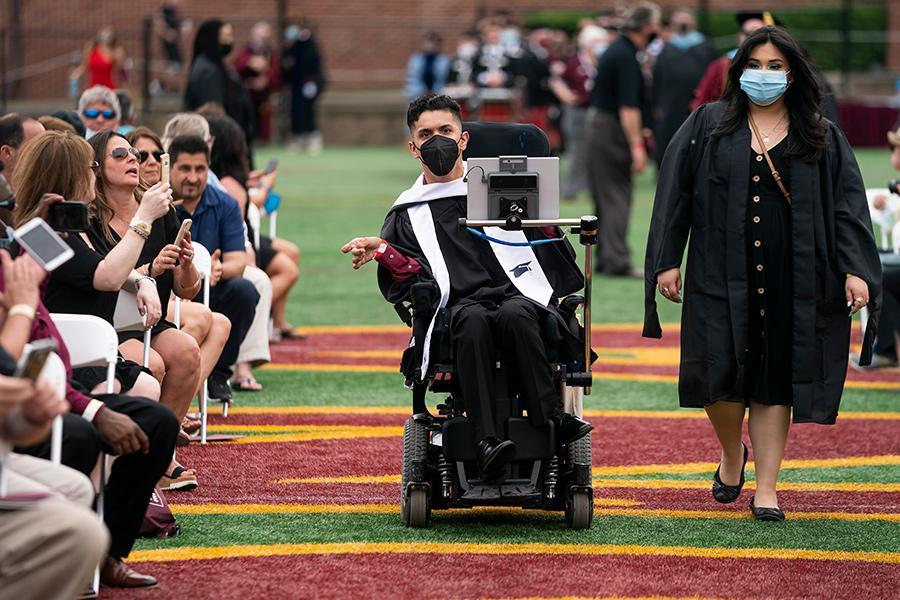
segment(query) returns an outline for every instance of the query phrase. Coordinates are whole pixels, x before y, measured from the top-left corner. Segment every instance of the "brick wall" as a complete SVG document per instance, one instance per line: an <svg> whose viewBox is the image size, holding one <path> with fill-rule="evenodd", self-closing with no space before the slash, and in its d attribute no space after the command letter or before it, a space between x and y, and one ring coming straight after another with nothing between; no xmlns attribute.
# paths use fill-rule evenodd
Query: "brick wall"
<svg viewBox="0 0 900 600"><path fill-rule="evenodd" d="M452 2L429 0L287 0L288 18L305 17L315 23L330 79L334 88L396 88L402 80L406 59L417 48L422 31L434 29L444 34L445 42L451 45L456 34L470 27L475 18L489 8L511 5L487 0L459 0ZM141 32L143 17L157 12L161 1L125 2L118 0L4 0L0 5L0 26L9 24L12 17L10 10L15 4L20 7L21 36L11 48L6 60L7 68L28 64L32 74L14 87L14 98L63 97L66 93L69 62L101 25L109 23L117 27L129 56L142 58ZM182 13L199 20L215 15L234 23L238 44L246 39L247 30L259 18L275 19L277 0L182 0ZM607 0L519 0L511 6L521 14L548 7L593 10L615 4ZM773 2L761 0L710 0L711 9L748 8L770 8ZM891 31L900 32L900 0L884 0L890 7L889 23ZM777 7L790 8L821 4L822 0L780 0ZM900 43L894 43L889 53L891 67L900 68ZM698 5L698 0L678 3L662 2L663 6ZM154 37L153 51L159 56L159 45ZM135 73L135 85L139 76L139 68ZM840 0L829 0L830 5Z"/></svg>

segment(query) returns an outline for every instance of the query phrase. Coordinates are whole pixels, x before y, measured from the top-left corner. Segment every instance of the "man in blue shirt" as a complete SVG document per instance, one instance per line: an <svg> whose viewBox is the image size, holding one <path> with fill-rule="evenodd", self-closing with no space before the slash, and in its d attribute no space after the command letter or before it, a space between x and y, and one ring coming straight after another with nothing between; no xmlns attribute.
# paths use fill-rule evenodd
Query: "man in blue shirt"
<svg viewBox="0 0 900 600"><path fill-rule="evenodd" d="M232 373L231 368L236 361L240 346L249 331L260 296L254 285L242 276L247 263L243 225L240 207L235 199L206 183L209 170L209 147L200 136L179 136L173 139L168 149L172 165L171 182L174 196L183 202L177 209L181 219L192 218L191 237L208 249L212 257L212 266L210 280L210 308L228 317L232 325L231 332L217 363L210 376L208 386L210 398L230 401L231 395L227 382Z"/></svg>

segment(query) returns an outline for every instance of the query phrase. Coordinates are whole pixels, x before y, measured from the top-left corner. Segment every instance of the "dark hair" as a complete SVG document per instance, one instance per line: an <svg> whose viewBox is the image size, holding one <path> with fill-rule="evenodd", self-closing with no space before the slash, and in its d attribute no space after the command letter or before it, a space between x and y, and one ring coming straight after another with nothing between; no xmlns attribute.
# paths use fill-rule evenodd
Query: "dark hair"
<svg viewBox="0 0 900 600"><path fill-rule="evenodd" d="M211 115L207 117L211 135L215 138L210 159L210 168L219 178L231 176L245 187L249 172L248 149L245 136L242 130L235 120L225 115Z"/></svg>
<svg viewBox="0 0 900 600"><path fill-rule="evenodd" d="M209 162L209 147L202 137L191 135L182 135L174 137L169 145L168 150L171 164L175 165L181 153L190 154L203 154Z"/></svg>
<svg viewBox="0 0 900 600"><path fill-rule="evenodd" d="M199 56L204 55L214 63L221 64L222 60L219 44L219 34L221 29L225 23L218 19L211 19L205 21L199 26L194 39L193 48L193 54L191 63L195 62Z"/></svg>
<svg viewBox="0 0 900 600"><path fill-rule="evenodd" d="M75 128L75 132L82 138L86 136L86 128L80 116L76 111L69 110L67 111L57 111L49 115L58 118L70 124Z"/></svg>
<svg viewBox="0 0 900 600"><path fill-rule="evenodd" d="M770 42L784 55L793 78L784 95L784 101L789 114L791 136L785 156L806 161L816 160L826 146L827 126L822 113L822 94L813 66L796 40L783 29L767 25L748 36L733 59L728 70L726 88L721 100L726 104L722 118L713 135L731 134L746 123L749 99L740 86L740 79L754 49Z"/></svg>
<svg viewBox="0 0 900 600"><path fill-rule="evenodd" d="M633 7L626 11L621 29L625 31L638 31L645 26L652 24L654 17L661 18L661 12L658 6L652 3L646 2Z"/></svg>
<svg viewBox="0 0 900 600"><path fill-rule="evenodd" d="M133 147L139 139L144 138L150 139L152 141L157 145L160 150L164 149L160 138L153 130L145 126L138 126L127 134L126 133L126 138Z"/></svg>
<svg viewBox="0 0 900 600"><path fill-rule="evenodd" d="M110 129L105 129L92 136L88 141L94 152L94 160L99 163L100 168L96 175L95 192L95 198L88 208L91 215L97 219L102 226L104 236L108 244L115 245L115 239L108 225L115 213L111 203L108 198L108 194L105 168L105 161L110 138L118 137L131 144L124 135ZM139 202L144 190L139 190L137 185L135 191L135 197Z"/></svg>
<svg viewBox="0 0 900 600"><path fill-rule="evenodd" d="M452 97L445 95L439 95L432 93L427 93L414 99L409 105L407 112L407 122L408 128L412 131L414 125L424 112L444 110L450 111L461 124L461 110L459 105Z"/></svg>
<svg viewBox="0 0 900 600"><path fill-rule="evenodd" d="M114 91L119 101L121 110L121 120L127 123L133 118L133 103L130 95L126 90L118 89Z"/></svg>
<svg viewBox="0 0 900 600"><path fill-rule="evenodd" d="M29 118L19 113L9 113L0 117L0 145L6 145L15 148L19 148L24 139L24 129L23 124Z"/></svg>

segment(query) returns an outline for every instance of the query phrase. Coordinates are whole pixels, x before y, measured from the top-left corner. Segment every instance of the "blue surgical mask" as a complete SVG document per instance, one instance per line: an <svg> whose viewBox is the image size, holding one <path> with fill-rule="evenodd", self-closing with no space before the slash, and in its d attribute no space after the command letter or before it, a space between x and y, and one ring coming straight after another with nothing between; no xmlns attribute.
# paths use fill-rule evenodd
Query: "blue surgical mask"
<svg viewBox="0 0 900 600"><path fill-rule="evenodd" d="M779 99L785 92L788 86L787 71L776 71L760 69L746 69L740 77L740 87L754 104L761 106L769 106Z"/></svg>

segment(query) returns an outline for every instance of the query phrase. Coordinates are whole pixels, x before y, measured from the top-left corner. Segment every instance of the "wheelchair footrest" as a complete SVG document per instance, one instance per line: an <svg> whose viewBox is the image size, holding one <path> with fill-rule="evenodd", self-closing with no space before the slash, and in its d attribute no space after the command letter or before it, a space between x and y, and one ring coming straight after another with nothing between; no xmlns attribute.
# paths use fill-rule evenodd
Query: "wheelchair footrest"
<svg viewBox="0 0 900 600"><path fill-rule="evenodd" d="M523 498L533 497L540 500L541 494L529 481L522 481L520 482L507 482L501 485L492 484L472 485L461 497L462 501L483 502L499 501L506 499L515 500L520 500Z"/></svg>

